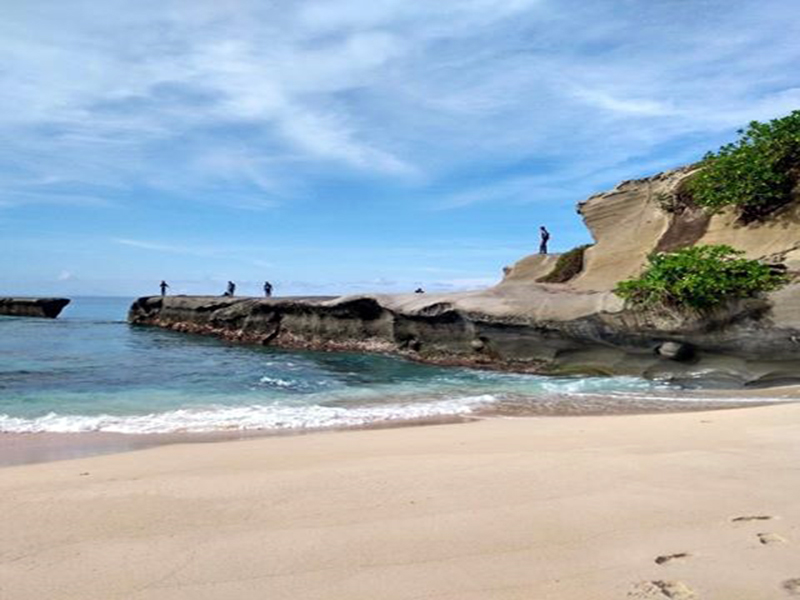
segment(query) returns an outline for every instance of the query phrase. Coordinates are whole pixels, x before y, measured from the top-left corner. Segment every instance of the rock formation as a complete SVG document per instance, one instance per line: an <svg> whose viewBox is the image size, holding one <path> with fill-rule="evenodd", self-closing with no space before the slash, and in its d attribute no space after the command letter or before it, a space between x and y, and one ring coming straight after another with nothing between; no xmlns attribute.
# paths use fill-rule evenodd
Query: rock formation
<svg viewBox="0 0 800 600"><path fill-rule="evenodd" d="M64 298L28 298L0 297L0 315L33 317L54 318L58 317L63 308L69 304L71 300Z"/></svg>
<svg viewBox="0 0 800 600"><path fill-rule="evenodd" d="M750 257L785 264L793 278L800 268L800 200L793 202L764 223L739 224L732 212L710 216L690 207L665 208L665 199L679 197L682 183L695 172L691 166L644 179L624 182L608 192L593 196L578 207L596 243L585 251L583 272L564 284L536 283L556 266L557 256L532 255L505 269L504 279L491 289L448 294L365 295L320 299L270 299L202 297L147 297L136 300L129 313L131 323L156 325L182 331L213 334L233 340L298 348L391 352L426 361L553 373L614 373L676 378L714 377L730 382L765 385L800 380L800 285L795 281L768 296L733 303L705 316L629 310L612 291L618 281L640 273L650 252L672 250L692 244L730 244Z"/></svg>

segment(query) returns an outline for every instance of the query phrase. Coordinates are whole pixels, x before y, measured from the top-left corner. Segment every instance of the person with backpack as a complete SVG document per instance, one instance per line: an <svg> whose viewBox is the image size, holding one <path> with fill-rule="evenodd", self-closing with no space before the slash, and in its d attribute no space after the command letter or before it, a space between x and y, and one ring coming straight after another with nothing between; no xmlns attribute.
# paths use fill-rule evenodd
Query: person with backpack
<svg viewBox="0 0 800 600"><path fill-rule="evenodd" d="M549 232L545 226L540 226L540 241L539 254L548 254L548 243L551 236Z"/></svg>

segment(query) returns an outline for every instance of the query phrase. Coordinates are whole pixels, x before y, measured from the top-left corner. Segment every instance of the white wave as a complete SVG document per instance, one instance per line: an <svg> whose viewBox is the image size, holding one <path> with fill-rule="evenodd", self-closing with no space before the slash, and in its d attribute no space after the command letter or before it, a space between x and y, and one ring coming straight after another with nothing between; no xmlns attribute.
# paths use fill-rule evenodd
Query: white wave
<svg viewBox="0 0 800 600"><path fill-rule="evenodd" d="M303 407L254 405L237 407L219 406L197 409L182 409L144 415L63 415L52 412L37 418L29 419L0 415L0 432L13 433L53 432L58 433L103 432L134 434L188 432L196 433L231 430L265 430L316 429L357 426L390 421L409 421L435 417L465 415L497 400L493 395L484 395L449 399L426 403L376 405L350 408L316 405Z"/></svg>
<svg viewBox="0 0 800 600"><path fill-rule="evenodd" d="M278 387L289 388L295 386L296 382L292 380L283 379L279 378L274 378L266 376L260 377L260 382L266 384L272 385Z"/></svg>
<svg viewBox="0 0 800 600"><path fill-rule="evenodd" d="M562 379L564 378L550 379L542 378L540 383L542 391L553 393L579 395L597 393L620 394L653 390L664 386L641 378L633 377L620 376L616 377L595 377Z"/></svg>

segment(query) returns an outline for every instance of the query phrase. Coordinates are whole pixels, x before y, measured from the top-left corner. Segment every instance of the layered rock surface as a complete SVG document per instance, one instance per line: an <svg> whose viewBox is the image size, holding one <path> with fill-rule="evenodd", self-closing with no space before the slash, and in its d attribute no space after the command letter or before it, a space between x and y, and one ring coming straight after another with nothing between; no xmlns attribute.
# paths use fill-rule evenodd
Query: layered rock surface
<svg viewBox="0 0 800 600"><path fill-rule="evenodd" d="M8 297L0 297L0 315L51 318L57 318L63 308L69 304L71 300L64 298L30 298Z"/></svg>
<svg viewBox="0 0 800 600"><path fill-rule="evenodd" d="M766 223L741 226L729 212L710 217L692 208L669 213L661 207L664 196L675 193L694 170L689 167L621 184L611 191L591 197L578 207L596 243L584 253L584 270L570 282L545 285L536 281L555 267L557 256L531 255L508 268L500 284L485 290L447 294L368 295L328 298L267 299L204 297L144 297L132 304L129 319L132 323L162 326L180 331L212 334L239 341L318 349L392 352L427 361L529 371L640 374L656 377L714 377L740 383L784 383L800 379L800 286L795 282L766 297L734 303L712 314L698 316L630 311L612 291L617 282L640 272L649 253L700 243L725 243L745 251L746 256L786 264L793 276L800 268L800 202L791 203Z"/></svg>

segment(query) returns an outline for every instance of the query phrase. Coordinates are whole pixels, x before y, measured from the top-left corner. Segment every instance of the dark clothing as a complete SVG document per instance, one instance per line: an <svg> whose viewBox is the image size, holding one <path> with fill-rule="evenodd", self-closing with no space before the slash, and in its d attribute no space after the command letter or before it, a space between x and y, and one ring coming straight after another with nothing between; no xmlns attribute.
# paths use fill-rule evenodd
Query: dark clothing
<svg viewBox="0 0 800 600"><path fill-rule="evenodd" d="M540 235L540 241L539 254L548 254L548 249L547 247L550 236L549 232L545 228L541 228Z"/></svg>
<svg viewBox="0 0 800 600"><path fill-rule="evenodd" d="M227 286L227 290L225 294L223 295L230 296L234 296L235 292L236 285L232 282L229 281Z"/></svg>
<svg viewBox="0 0 800 600"><path fill-rule="evenodd" d="M265 281L264 288L265 297L271 297L273 289L272 283L266 282Z"/></svg>
<svg viewBox="0 0 800 600"><path fill-rule="evenodd" d="M162 297L166 295L166 291L169 286L165 281L162 281L160 285L161 293L161 295Z"/></svg>

